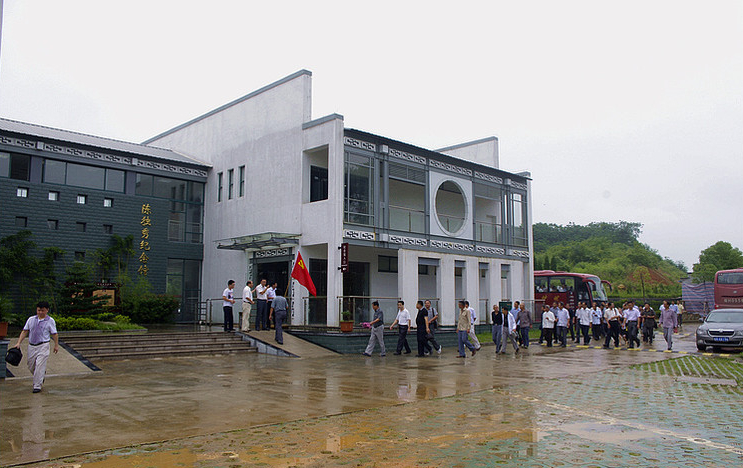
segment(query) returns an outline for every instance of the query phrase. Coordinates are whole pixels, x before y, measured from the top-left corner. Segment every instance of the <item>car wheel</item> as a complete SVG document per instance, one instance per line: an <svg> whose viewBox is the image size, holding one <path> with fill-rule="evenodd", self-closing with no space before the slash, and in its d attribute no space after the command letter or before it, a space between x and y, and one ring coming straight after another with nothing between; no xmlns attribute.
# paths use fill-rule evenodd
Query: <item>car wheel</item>
<svg viewBox="0 0 743 468"><path fill-rule="evenodd" d="M697 344L697 349L700 351L705 351L707 347L705 346L707 345L703 345Z"/></svg>

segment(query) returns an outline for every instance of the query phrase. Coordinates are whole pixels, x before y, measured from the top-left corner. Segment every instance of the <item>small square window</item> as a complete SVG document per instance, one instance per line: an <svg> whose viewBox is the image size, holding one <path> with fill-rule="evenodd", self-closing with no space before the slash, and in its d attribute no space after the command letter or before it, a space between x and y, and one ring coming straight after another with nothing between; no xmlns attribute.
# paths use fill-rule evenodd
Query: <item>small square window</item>
<svg viewBox="0 0 743 468"><path fill-rule="evenodd" d="M78 261L84 261L85 259L85 252L83 251L76 251L75 254L75 260Z"/></svg>
<svg viewBox="0 0 743 468"><path fill-rule="evenodd" d="M79 232L86 232L86 223L82 222L76 222L76 231Z"/></svg>
<svg viewBox="0 0 743 468"><path fill-rule="evenodd" d="M104 224L103 226L103 230L105 234L112 234L113 232L113 226L111 225Z"/></svg>
<svg viewBox="0 0 743 468"><path fill-rule="evenodd" d="M22 187L18 187L17 190L17 197L27 198L28 196L28 188Z"/></svg>
<svg viewBox="0 0 743 468"><path fill-rule="evenodd" d="M103 202L103 206L109 208L113 206L113 199L111 198L104 198Z"/></svg>
<svg viewBox="0 0 743 468"><path fill-rule="evenodd" d="M26 217L16 217L15 220L15 226L24 228L27 227L28 222L28 218Z"/></svg>
<svg viewBox="0 0 743 468"><path fill-rule="evenodd" d="M59 192L55 191L49 191L48 196L48 200L51 201L58 201L59 199Z"/></svg>
<svg viewBox="0 0 743 468"><path fill-rule="evenodd" d="M79 194L77 196L77 204L83 204L83 205L87 203L87 195Z"/></svg>
<svg viewBox="0 0 743 468"><path fill-rule="evenodd" d="M48 219L47 222L48 228L51 230L58 230L59 228L59 221L54 219Z"/></svg>

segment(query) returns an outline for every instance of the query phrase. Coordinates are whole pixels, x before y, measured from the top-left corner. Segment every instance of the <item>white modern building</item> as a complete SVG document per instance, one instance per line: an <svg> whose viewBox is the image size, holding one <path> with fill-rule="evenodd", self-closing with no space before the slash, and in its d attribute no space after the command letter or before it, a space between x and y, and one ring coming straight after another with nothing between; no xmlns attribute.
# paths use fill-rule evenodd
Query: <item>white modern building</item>
<svg viewBox="0 0 743 468"><path fill-rule="evenodd" d="M311 112L311 71L300 71L148 140L145 144L164 148L210 164L204 207L204 250L201 297L219 297L228 279L236 279L239 292L247 279L269 278L284 288L291 283L293 325L338 326L342 310L352 311L356 322L367 320L370 301L379 297L391 304L400 297L412 311L416 300L428 298L437 303L445 325L455 324L456 300L467 298L485 320L489 306L503 300L533 300L531 193L529 173L507 173L498 169L498 140L492 137L432 151L344 126L343 116L335 114L313 119ZM288 278L297 250L305 259L318 291L318 298L308 298L307 290ZM390 321L395 310L385 309Z"/></svg>

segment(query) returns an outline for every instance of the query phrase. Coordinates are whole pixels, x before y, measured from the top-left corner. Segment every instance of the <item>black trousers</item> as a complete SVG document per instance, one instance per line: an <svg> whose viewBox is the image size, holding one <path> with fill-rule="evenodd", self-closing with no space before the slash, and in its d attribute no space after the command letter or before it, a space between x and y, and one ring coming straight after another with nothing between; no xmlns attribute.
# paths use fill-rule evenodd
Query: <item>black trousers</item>
<svg viewBox="0 0 743 468"><path fill-rule="evenodd" d="M590 325L582 325L581 323L580 328L581 332L583 336L584 344L584 345L588 345L589 344L591 339L590 334Z"/></svg>
<svg viewBox="0 0 743 468"><path fill-rule="evenodd" d="M435 328L430 328L430 336L426 335L425 350L430 353L434 350L439 350L440 346L435 338Z"/></svg>
<svg viewBox="0 0 743 468"><path fill-rule="evenodd" d="M410 348L406 337L408 332L409 326L407 325L398 325L398 341L396 351L398 353L400 353L404 347L407 353L411 353L411 348Z"/></svg>
<svg viewBox="0 0 743 468"><path fill-rule="evenodd" d="M426 348L428 340L426 337L426 330L418 328L416 331L417 345L418 352L418 356L425 356Z"/></svg>
<svg viewBox="0 0 743 468"><path fill-rule="evenodd" d="M642 330L643 336L643 340L647 342L652 344L654 337L654 327L652 326L647 326L643 323Z"/></svg>
<svg viewBox="0 0 743 468"><path fill-rule="evenodd" d="M223 306L224 318L224 331L230 331L234 329L233 318L233 310L232 306Z"/></svg>
<svg viewBox="0 0 743 468"><path fill-rule="evenodd" d="M268 329L264 325L268 320L268 316L267 301L259 299L257 301L257 306L256 319L255 330L259 331L262 329Z"/></svg>
<svg viewBox="0 0 743 468"><path fill-rule="evenodd" d="M639 347L640 341L638 337L638 326L637 321L628 321L626 325L629 344L628 346L633 348L635 341Z"/></svg>
<svg viewBox="0 0 743 468"><path fill-rule="evenodd" d="M606 337L604 345L606 347L608 347L612 338L614 339L615 347L619 347L619 338L620 326L618 320L614 320L609 322L609 326Z"/></svg>
<svg viewBox="0 0 743 468"><path fill-rule="evenodd" d="M547 347L552 347L553 345L552 341L554 328L544 328L543 326L542 330L542 334L547 343Z"/></svg>

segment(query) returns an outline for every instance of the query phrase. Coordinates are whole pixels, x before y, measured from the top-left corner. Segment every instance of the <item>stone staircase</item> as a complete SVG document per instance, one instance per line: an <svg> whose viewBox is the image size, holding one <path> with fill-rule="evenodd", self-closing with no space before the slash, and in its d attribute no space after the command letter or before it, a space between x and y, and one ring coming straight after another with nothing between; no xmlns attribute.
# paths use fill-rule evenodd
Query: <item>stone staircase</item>
<svg viewBox="0 0 743 468"><path fill-rule="evenodd" d="M240 336L232 333L205 331L200 332L138 333L126 333L118 334L110 333L82 334L66 333L60 340L62 344L68 346L85 358L93 361L104 360L143 359L165 357L245 353L257 353L257 348L242 340Z"/></svg>

